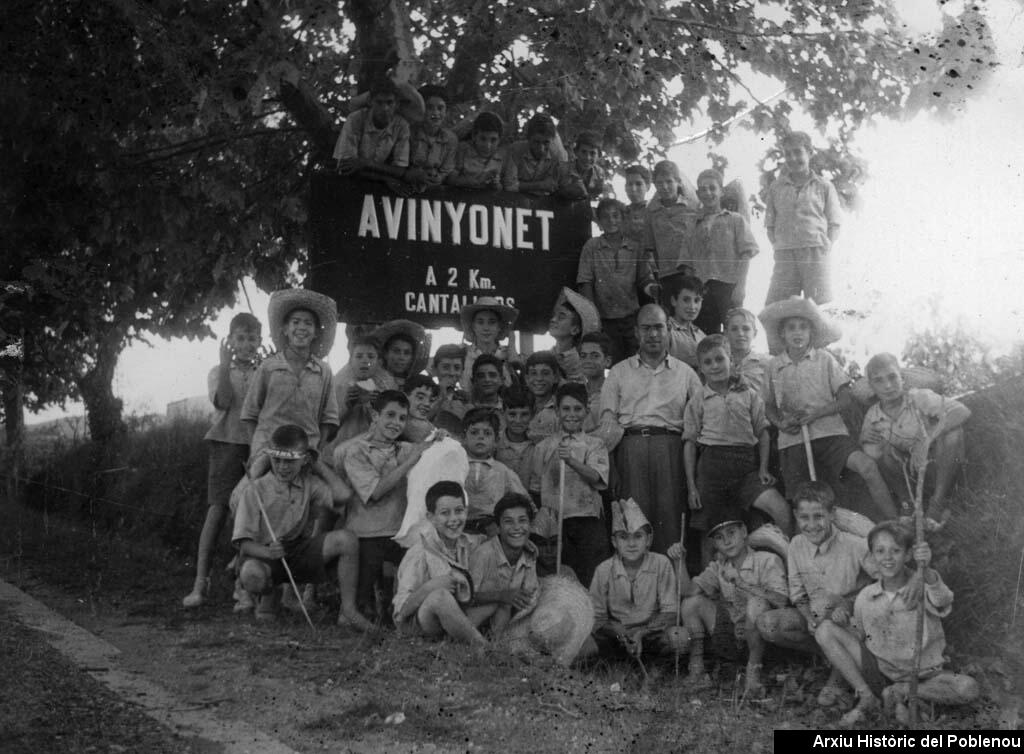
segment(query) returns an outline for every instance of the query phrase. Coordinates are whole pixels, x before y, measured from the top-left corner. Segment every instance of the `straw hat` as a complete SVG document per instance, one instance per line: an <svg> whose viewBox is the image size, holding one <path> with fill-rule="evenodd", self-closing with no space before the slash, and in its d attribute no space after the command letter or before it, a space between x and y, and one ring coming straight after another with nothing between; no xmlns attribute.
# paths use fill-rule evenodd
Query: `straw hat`
<svg viewBox="0 0 1024 754"><path fill-rule="evenodd" d="M426 367L430 353L430 336L422 326L406 319L396 319L383 324L373 331L372 336L380 345L382 352L386 350L388 342L396 335L402 335L414 344L414 354L409 375L418 374Z"/></svg>
<svg viewBox="0 0 1024 754"><path fill-rule="evenodd" d="M510 331L519 314L519 310L505 304L494 297L484 296L476 299L473 303L462 308L460 315L462 332L470 333L474 316L481 311L492 311L500 318L502 331L505 335Z"/></svg>
<svg viewBox="0 0 1024 754"><path fill-rule="evenodd" d="M534 650L551 655L555 661L564 666L570 666L594 627L593 605L588 591L575 579L564 576L550 576L541 579L536 607L522 620L513 620L502 640L512 652Z"/></svg>
<svg viewBox="0 0 1024 754"><path fill-rule="evenodd" d="M632 498L611 501L612 515L612 533L623 532L631 535L645 526L650 526L650 522L638 505Z"/></svg>
<svg viewBox="0 0 1024 754"><path fill-rule="evenodd" d="M314 353L320 357L326 356L333 346L336 334L338 316L336 302L326 295L302 288L277 290L271 294L268 308L271 338L277 351L283 351L286 344L282 332L287 318L291 312L300 309L311 311L317 318L320 329L319 342Z"/></svg>
<svg viewBox="0 0 1024 754"><path fill-rule="evenodd" d="M779 326L786 319L794 317L803 318L811 322L813 332L810 345L815 348L822 348L838 340L842 334L839 326L825 317L813 300L791 295L790 298L770 304L758 315L763 324L771 355L785 351L785 345L779 334Z"/></svg>
<svg viewBox="0 0 1024 754"><path fill-rule="evenodd" d="M601 323L600 316L596 307L589 299L567 287L563 287L555 303L555 308L563 304L574 310L580 318L581 324L581 331L580 336L601 330Z"/></svg>

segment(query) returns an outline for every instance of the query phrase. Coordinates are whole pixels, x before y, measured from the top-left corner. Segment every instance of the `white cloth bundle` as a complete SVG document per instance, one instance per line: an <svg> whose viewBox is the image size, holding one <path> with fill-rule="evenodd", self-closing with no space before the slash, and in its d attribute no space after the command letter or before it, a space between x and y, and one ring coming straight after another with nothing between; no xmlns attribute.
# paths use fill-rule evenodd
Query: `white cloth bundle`
<svg viewBox="0 0 1024 754"><path fill-rule="evenodd" d="M463 486L469 470L469 463L465 450L461 444L449 437L435 443L425 450L420 459L409 472L407 484L407 506L401 527L393 539L408 550L416 541L416 534L420 526L426 522L426 509L425 496L430 487L440 481L454 481Z"/></svg>

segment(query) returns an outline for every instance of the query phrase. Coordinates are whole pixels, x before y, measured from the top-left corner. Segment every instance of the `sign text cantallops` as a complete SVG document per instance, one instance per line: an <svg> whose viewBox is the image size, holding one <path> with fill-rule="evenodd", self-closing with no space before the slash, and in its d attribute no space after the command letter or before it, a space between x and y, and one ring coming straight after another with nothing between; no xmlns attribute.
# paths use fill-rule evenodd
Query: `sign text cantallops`
<svg viewBox="0 0 1024 754"><path fill-rule="evenodd" d="M347 323L380 322L396 318L410 319L428 327L458 326L460 309L481 296L493 296L521 310L515 329L540 333L546 331L550 313L562 285L574 285L581 248L590 236L591 210L589 203L505 192L475 191L446 188L402 198L382 184L323 173L313 176L310 224L310 287L337 299L340 320Z"/></svg>

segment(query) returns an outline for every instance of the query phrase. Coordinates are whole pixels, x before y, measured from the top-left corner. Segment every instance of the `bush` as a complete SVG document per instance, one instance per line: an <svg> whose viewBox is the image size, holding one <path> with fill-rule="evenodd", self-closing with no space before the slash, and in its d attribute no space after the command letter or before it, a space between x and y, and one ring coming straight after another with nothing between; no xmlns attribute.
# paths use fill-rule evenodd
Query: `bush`
<svg viewBox="0 0 1024 754"><path fill-rule="evenodd" d="M130 427L114 447L102 447L90 440L55 449L42 470L34 474L28 490L29 503L48 512L69 513L97 526L129 536L136 534L154 535L164 544L173 548L192 550L205 515L207 450L202 438L208 427L204 420L179 420L161 424L146 422Z"/></svg>

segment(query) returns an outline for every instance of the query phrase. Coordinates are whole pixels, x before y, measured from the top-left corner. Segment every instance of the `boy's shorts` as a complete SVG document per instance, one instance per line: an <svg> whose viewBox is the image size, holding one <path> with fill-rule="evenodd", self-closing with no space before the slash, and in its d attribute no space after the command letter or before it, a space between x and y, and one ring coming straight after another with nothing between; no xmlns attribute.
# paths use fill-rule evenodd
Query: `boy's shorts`
<svg viewBox="0 0 1024 754"><path fill-rule="evenodd" d="M335 558L328 562L323 560L323 543L327 533L323 533L314 537L291 543L285 548L285 559L296 583L318 583L328 580L327 567L337 559ZM271 577L274 584L278 584L288 582L288 576L281 559L276 560L244 556L239 559L238 568L247 560L256 560L267 564L271 570Z"/></svg>
<svg viewBox="0 0 1024 754"><path fill-rule="evenodd" d="M207 503L209 507L220 507L227 508L232 491L245 474L247 461L249 456L249 446L233 443L209 441L209 455Z"/></svg>
<svg viewBox="0 0 1024 754"><path fill-rule="evenodd" d="M851 454L861 449L851 437L844 435L833 435L811 441L812 453L818 478L835 485L844 469ZM791 498L793 493L800 484L810 480L805 447L800 443L780 450L780 466L787 497Z"/></svg>
<svg viewBox="0 0 1024 754"><path fill-rule="evenodd" d="M693 529L706 530L708 517L711 512L739 503L746 512L761 495L774 487L762 483L758 475L757 449L753 447L737 446L700 446L697 467L697 484L702 506L700 510L690 512L689 526Z"/></svg>
<svg viewBox="0 0 1024 754"><path fill-rule="evenodd" d="M832 300L832 292L830 282L830 269L829 252L823 247L818 246L775 250L774 263L770 285L766 300L766 305L797 295L812 299L818 304L823 304Z"/></svg>

